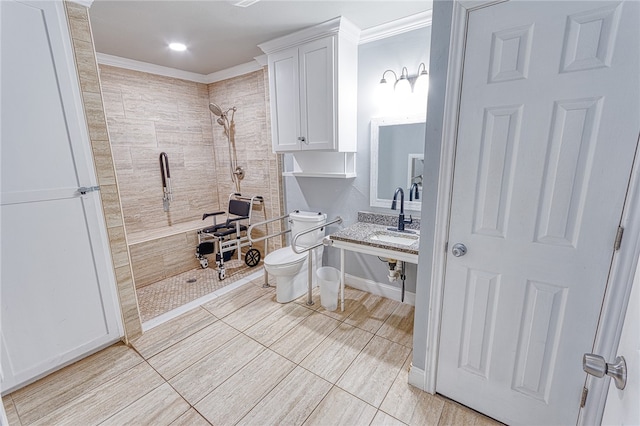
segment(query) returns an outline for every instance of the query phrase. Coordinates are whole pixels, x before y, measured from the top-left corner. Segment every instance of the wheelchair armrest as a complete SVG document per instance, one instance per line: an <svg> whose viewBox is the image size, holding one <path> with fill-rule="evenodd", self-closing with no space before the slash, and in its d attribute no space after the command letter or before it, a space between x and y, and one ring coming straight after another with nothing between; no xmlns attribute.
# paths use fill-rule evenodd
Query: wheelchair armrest
<svg viewBox="0 0 640 426"><path fill-rule="evenodd" d="M203 214L202 219L203 220L205 220L207 217L220 215L226 213L223 211L218 211L220 212L208 213Z"/></svg>

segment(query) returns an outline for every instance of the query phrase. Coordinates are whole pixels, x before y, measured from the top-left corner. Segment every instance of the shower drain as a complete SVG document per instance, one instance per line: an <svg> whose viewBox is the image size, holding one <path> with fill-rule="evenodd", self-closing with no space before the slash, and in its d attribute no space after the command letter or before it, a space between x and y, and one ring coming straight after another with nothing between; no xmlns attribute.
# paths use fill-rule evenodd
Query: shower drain
<svg viewBox="0 0 640 426"><path fill-rule="evenodd" d="M198 280L195 278L189 278L185 281L188 283L194 283Z"/></svg>

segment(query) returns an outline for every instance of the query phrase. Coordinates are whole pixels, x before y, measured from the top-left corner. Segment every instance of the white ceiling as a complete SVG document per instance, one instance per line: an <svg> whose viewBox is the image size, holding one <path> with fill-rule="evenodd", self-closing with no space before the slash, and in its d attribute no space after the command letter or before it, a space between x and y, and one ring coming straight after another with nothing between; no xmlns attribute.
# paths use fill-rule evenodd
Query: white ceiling
<svg viewBox="0 0 640 426"><path fill-rule="evenodd" d="M288 1L276 0L262 0L246 8L234 6L228 1L219 0L197 1L176 0L170 1L151 1L95 0L89 10L96 51L100 53L205 75L248 63L263 52L256 46L261 43L328 20L340 16L344 16L363 30L432 9L432 1L377 0L337 1L307 0ZM187 45L187 52L169 51L168 42L181 42Z"/></svg>

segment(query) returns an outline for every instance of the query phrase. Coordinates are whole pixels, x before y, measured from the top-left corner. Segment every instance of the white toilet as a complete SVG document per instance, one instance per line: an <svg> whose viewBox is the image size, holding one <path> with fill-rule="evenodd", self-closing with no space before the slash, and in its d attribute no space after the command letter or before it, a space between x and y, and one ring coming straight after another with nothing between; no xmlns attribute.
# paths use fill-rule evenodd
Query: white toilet
<svg viewBox="0 0 640 426"><path fill-rule="evenodd" d="M264 260L265 270L276 278L276 300L280 303L286 303L305 295L308 290L308 252L297 254L288 246L268 254ZM289 224L291 232L291 240L298 233L326 222L326 213L295 211L289 214ZM298 250L321 242L325 234L323 228L305 234L298 238L297 243ZM323 245L312 250L313 269L312 274L312 286L317 286L316 271L322 265Z"/></svg>

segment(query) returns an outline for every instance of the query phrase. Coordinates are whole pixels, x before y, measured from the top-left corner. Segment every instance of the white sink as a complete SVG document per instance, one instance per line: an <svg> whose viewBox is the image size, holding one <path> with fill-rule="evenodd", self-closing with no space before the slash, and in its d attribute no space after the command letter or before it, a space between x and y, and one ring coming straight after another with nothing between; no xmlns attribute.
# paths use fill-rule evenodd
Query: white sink
<svg viewBox="0 0 640 426"><path fill-rule="evenodd" d="M420 238L415 235L393 234L381 233L377 233L368 238L372 241L376 241L400 245L408 246L413 244Z"/></svg>

